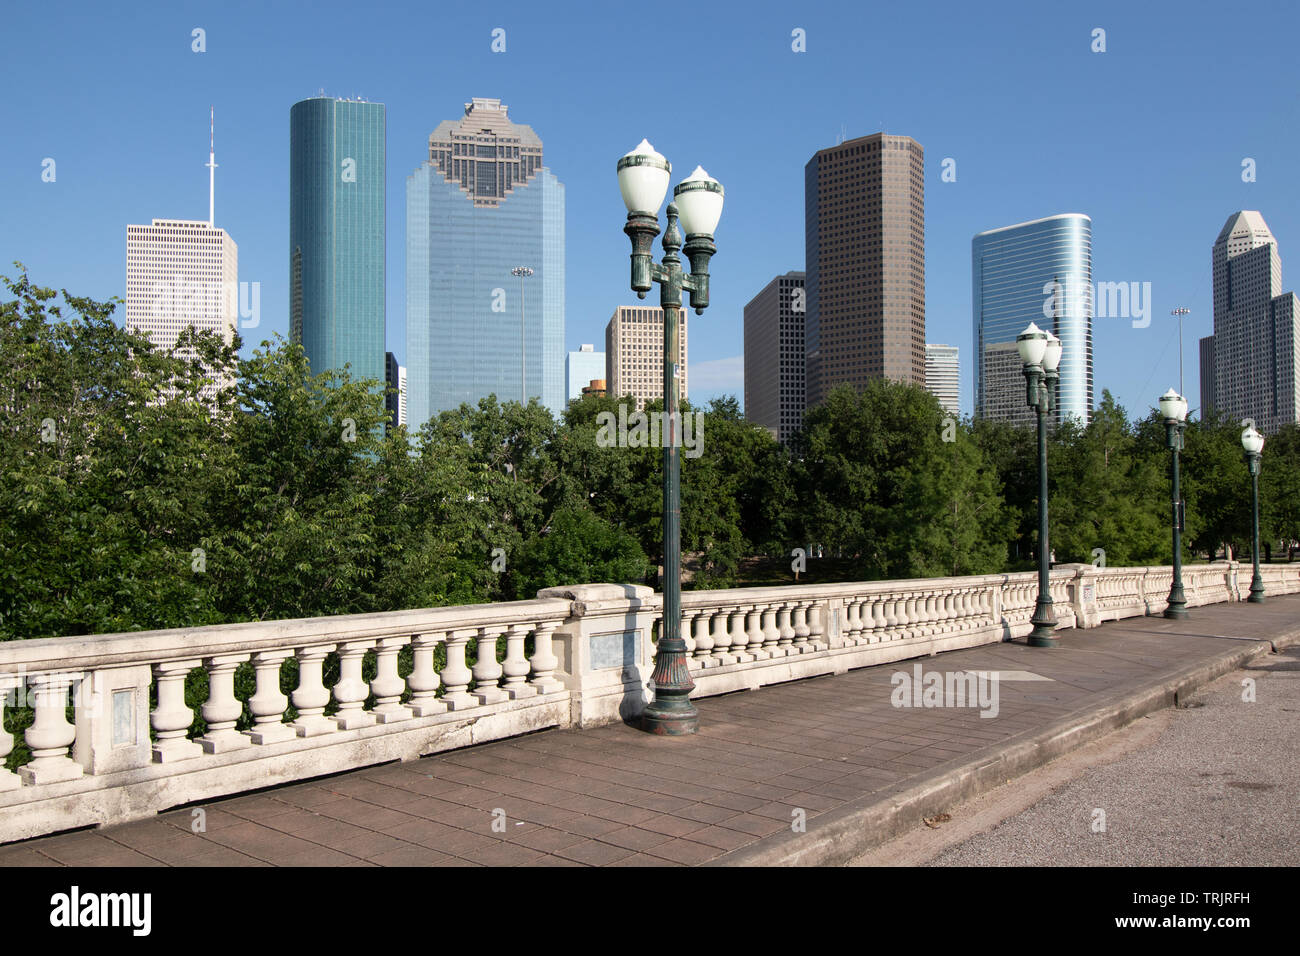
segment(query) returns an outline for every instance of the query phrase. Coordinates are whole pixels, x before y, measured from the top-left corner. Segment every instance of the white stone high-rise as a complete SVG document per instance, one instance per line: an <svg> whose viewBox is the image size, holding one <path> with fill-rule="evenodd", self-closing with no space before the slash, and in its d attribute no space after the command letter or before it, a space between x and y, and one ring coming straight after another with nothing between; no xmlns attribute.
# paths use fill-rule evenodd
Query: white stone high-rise
<svg viewBox="0 0 1300 956"><path fill-rule="evenodd" d="M635 397L637 410L644 409L646 402L663 398L663 355L664 313L661 307L635 306L618 306L607 325L606 336L607 395L620 399L630 394ZM686 308L679 311L679 396L683 400L688 399L687 362L687 331Z"/></svg>
<svg viewBox="0 0 1300 956"><path fill-rule="evenodd" d="M224 230L202 221L155 219L148 225L127 225L126 328L147 333L156 348L173 349L181 332L191 324L198 331L217 332L228 345L236 334L239 312L237 245ZM217 385L206 386L202 394L208 401L214 397Z"/></svg>
<svg viewBox="0 0 1300 956"><path fill-rule="evenodd" d="M1202 408L1228 415L1234 422L1250 418L1262 432L1271 433L1287 423L1300 421L1300 306L1294 293L1281 291L1281 268L1276 241L1259 211L1243 210L1230 215L1212 249L1214 334L1201 340Z"/></svg>
<svg viewBox="0 0 1300 956"><path fill-rule="evenodd" d="M926 343L926 389L937 398L945 411L954 416L959 414L959 350L957 346Z"/></svg>

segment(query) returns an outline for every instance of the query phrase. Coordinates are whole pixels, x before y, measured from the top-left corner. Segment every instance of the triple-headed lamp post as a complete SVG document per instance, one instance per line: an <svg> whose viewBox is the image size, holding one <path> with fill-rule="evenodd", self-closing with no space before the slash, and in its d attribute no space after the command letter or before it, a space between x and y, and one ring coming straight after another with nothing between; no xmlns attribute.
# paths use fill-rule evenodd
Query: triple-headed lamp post
<svg viewBox="0 0 1300 956"><path fill-rule="evenodd" d="M1054 334L1040 329L1033 322L1016 339L1027 384L1027 404L1036 410L1039 466L1039 590L1034 614L1031 620L1033 627L1028 639L1029 646L1054 647L1059 644L1054 635L1057 623L1050 591L1050 558L1048 528L1048 492L1046 436L1046 416L1053 408L1053 392L1058 379L1058 369L1062 352L1062 343Z"/></svg>
<svg viewBox="0 0 1300 956"><path fill-rule="evenodd" d="M660 284L664 324L663 357L663 392L668 434L663 444L663 595L662 620L653 674L654 697L641 716L642 729L661 735L685 735L698 731L698 712L688 697L695 686L689 675L686 645L680 634L680 495L679 482L681 431L678 385L680 381L678 319L683 291L690 291L690 306L700 315L709 304L709 262L716 250L713 237L723 207L724 189L700 167L674 188L674 201L667 206L667 228L662 239L663 265L653 262L652 244L659 231L659 209L667 192L671 164L645 140L617 161L619 186L629 215L624 230L632 242L630 286L643 299L656 282ZM683 273L678 251L684 248L678 220L685 231L684 250L690 264L690 274Z"/></svg>
<svg viewBox="0 0 1300 956"><path fill-rule="evenodd" d="M1173 454L1172 489L1172 519L1173 579L1164 616L1168 618L1180 619L1188 617L1181 573L1182 569L1181 538L1185 514L1180 492L1180 461L1179 454L1183 447L1183 435L1188 408L1187 400L1171 388L1159 400L1160 412L1165 423L1167 443Z"/></svg>
<svg viewBox="0 0 1300 956"><path fill-rule="evenodd" d="M1242 432L1241 439L1252 481L1253 504L1252 511L1252 539L1253 575L1248 600L1252 603L1263 603L1265 598L1265 590L1260 572L1259 561L1260 542L1258 477L1260 472L1262 452L1265 439L1252 424Z"/></svg>

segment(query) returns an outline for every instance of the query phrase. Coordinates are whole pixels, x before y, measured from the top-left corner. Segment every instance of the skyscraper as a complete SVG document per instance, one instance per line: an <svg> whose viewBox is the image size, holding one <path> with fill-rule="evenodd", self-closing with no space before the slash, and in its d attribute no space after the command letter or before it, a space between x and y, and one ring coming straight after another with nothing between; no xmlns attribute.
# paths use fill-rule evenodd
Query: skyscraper
<svg viewBox="0 0 1300 956"><path fill-rule="evenodd" d="M604 380L606 376L606 356L604 352L595 352L593 344L582 344L578 352L569 352L567 356L566 379L566 394L569 401L580 398L584 390L589 388L591 382L597 379Z"/></svg>
<svg viewBox="0 0 1300 956"><path fill-rule="evenodd" d="M385 357L385 369L386 385L396 391L385 395L385 407L392 425L396 426L406 424L406 413L407 409L406 394L406 368L400 365L392 352L386 352Z"/></svg>
<svg viewBox="0 0 1300 956"><path fill-rule="evenodd" d="M663 355L664 313L661 307L635 306L620 306L615 311L606 327L607 395L620 399L630 394L635 397L637 409L644 409L646 402L663 398ZM687 355L687 309L679 312L679 337L680 399L688 399Z"/></svg>
<svg viewBox="0 0 1300 956"><path fill-rule="evenodd" d="M1091 219L1083 214L1062 214L979 233L972 239L972 294L976 416L992 419L1031 422L1033 417L1025 404L1025 381L1017 368L1010 374L1007 353L996 347L1014 342L1031 322L1061 338L1063 348L1055 409L1057 422L1071 416L1085 424L1090 420L1093 402Z"/></svg>
<svg viewBox="0 0 1300 956"><path fill-rule="evenodd" d="M494 394L502 401L536 397L556 415L565 406L564 299L564 187L543 163L542 142L529 126L512 122L499 99L473 98L458 121L444 121L430 134L428 159L407 179L406 289L407 350L410 426L417 429L431 415ZM511 274L519 266L534 272L523 280Z"/></svg>
<svg viewBox="0 0 1300 956"><path fill-rule="evenodd" d="M939 401L944 410L953 415L958 415L960 406L959 393L959 373L958 346L926 343L926 387Z"/></svg>
<svg viewBox="0 0 1300 956"><path fill-rule="evenodd" d="M819 405L834 386L846 382L861 387L870 379L883 377L924 386L925 378L925 256L923 148L913 138L877 133L818 151L805 166L806 283L807 288L806 339L807 407Z"/></svg>
<svg viewBox="0 0 1300 956"><path fill-rule="evenodd" d="M127 276L124 326L147 334L156 348L172 351L181 332L188 327L216 333L229 345L236 334L239 304L237 246L225 231L215 227L215 162L213 117L210 110L210 150L208 164L210 180L208 221L153 219L150 225L127 225ZM228 375L201 389L202 398L211 402L218 388L233 384ZM180 354L193 358L194 351L186 348Z"/></svg>
<svg viewBox="0 0 1300 956"><path fill-rule="evenodd" d="M1202 406L1228 415L1232 420L1253 419L1258 429L1268 434L1288 423L1300 421L1300 305L1294 292L1281 292L1281 266L1276 241L1259 212L1246 210L1230 215L1212 248L1214 335L1201 341Z"/></svg>
<svg viewBox="0 0 1300 956"><path fill-rule="evenodd" d="M769 429L780 442L787 442L801 426L805 404L805 326L806 308L804 272L792 271L772 279L744 308L744 406L746 419Z"/></svg>
<svg viewBox="0 0 1300 956"><path fill-rule="evenodd" d="M127 225L125 327L148 334L154 346L165 351L173 348L181 331L192 324L196 330L216 332L229 345L235 336L239 318L237 245L224 230L202 221L153 219L150 225ZM204 388L202 397L211 401L218 387L231 384L229 378Z"/></svg>
<svg viewBox="0 0 1300 956"><path fill-rule="evenodd" d="M384 104L319 96L295 103L290 112L290 340L303 346L313 373L348 368L351 379L385 380L385 162L386 117Z"/></svg>

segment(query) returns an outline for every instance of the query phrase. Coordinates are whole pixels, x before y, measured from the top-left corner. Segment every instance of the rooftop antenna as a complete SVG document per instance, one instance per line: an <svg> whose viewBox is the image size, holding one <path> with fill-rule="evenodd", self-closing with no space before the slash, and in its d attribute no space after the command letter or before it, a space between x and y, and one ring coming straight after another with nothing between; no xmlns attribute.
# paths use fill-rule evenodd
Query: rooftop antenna
<svg viewBox="0 0 1300 956"><path fill-rule="evenodd" d="M208 224L210 228L214 227L215 170L216 166L214 150L214 110L210 105L210 153L207 165L210 172L209 217Z"/></svg>

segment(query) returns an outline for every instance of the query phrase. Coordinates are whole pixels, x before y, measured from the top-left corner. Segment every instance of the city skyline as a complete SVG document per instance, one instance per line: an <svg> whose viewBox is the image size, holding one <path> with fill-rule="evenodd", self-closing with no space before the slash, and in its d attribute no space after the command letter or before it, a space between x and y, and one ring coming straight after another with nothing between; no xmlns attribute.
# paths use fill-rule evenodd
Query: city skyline
<svg viewBox="0 0 1300 956"><path fill-rule="evenodd" d="M0 160L0 255L59 285L102 299L123 294L121 229L161 213L196 221L206 214L202 114L212 102L223 116L222 224L240 238L241 278L261 285L262 321L241 323L245 354L275 331L288 338L288 276L283 264L287 210L286 107L323 87L330 94L371 96L389 107L388 178L404 177L441 114L430 103L489 89L548 134L548 164L568 186L568 260L583 267L567 279L566 349L598 339L602 319L626 294L614 160L646 134L682 172L701 162L727 186L729 201L718 234L710 315L695 328L693 380L697 401L722 392L741 394L742 307L772 275L803 266L801 167L813 152L857 134L904 130L926 145L927 340L963 342L970 309L969 236L993 223L1028 220L1050 208L1087 209L1093 220L1097 280L1152 282L1151 324L1099 318L1094 332L1096 393L1108 388L1136 415L1178 377L1177 328L1169 309L1186 305L1186 392L1199 394L1193 342L1212 331L1212 290L1205 259L1205 233L1235 209L1260 209L1283 247L1300 236L1297 184L1281 173L1297 142L1284 68L1286 31L1261 29L1281 16L1268 10L1249 26L1183 6L1173 22L1159 11L1098 4L1094 24L1054 10L1027 17L951 8L936 17L908 11L887 29L880 56L863 76L855 48L880 29L849 4L811 11L757 10L742 18L727 16L676 43L702 56L717 101L729 107L709 124L686 124L664 103L629 113L620 104L617 57L550 68L556 49L613 50L626 10L598 23L558 22L521 6L501 12L507 51L492 53L491 26L468 14L428 14L449 47L428 81L426 47L382 13L357 24L327 4L309 25L287 11L259 12L256 30L237 6L196 17L144 17L130 29L90 5L58 31L59 43L80 66L0 105L13 133ZM387 343L404 362L405 264L393 253L387 264ZM1246 103L1214 80L1175 66L1200 56L1227 70L1250 67L1255 93ZM890 85L888 96L859 97L850 92L910 65L920 55L915 83ZM389 190L386 220L391 254L405 232L402 191ZM122 58L150 61L168 79L143 91ZM13 29L34 37L53 35L54 25L19 9ZM781 134L754 152L744 134L781 115ZM1063 136L1043 136L1043 108L1066 118ZM10 61L16 71L40 72L33 49L22 48ZM89 157L86 138L110 138L115 147ZM1107 30L1108 50L1093 53L1091 30ZM795 26L807 32L807 53L790 49ZM206 28L206 51L193 52L192 28ZM41 179L46 157L58 163L55 181ZM84 96L86 70L97 75L92 96ZM385 51L338 58L338 49ZM1216 134L1206 140L1189 134L1208 125ZM1036 71L1032 88L1019 81L1026 68Z"/></svg>

